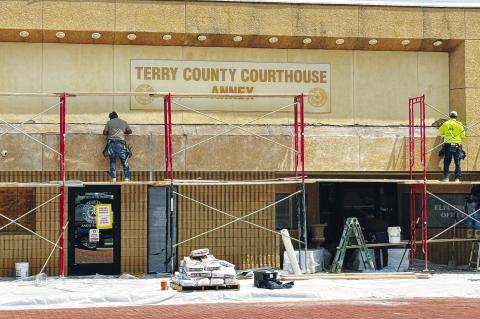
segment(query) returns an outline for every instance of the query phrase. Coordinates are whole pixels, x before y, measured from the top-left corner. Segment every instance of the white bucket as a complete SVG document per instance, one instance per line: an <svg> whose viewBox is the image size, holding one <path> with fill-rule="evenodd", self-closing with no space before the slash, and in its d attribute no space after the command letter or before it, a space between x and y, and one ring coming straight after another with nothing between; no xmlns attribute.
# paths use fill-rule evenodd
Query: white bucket
<svg viewBox="0 0 480 319"><path fill-rule="evenodd" d="M27 278L29 275L29 263L27 262L18 262L14 264L16 265L15 266L16 278L19 279Z"/></svg>
<svg viewBox="0 0 480 319"><path fill-rule="evenodd" d="M394 227L388 227L387 232L388 230L389 242L390 243L400 243L401 235L400 237L401 232L401 228L398 226Z"/></svg>

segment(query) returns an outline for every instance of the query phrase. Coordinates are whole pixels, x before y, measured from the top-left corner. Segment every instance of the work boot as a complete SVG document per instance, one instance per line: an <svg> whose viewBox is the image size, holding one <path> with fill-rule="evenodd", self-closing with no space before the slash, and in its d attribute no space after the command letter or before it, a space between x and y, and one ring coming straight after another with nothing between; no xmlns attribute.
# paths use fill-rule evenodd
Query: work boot
<svg viewBox="0 0 480 319"><path fill-rule="evenodd" d="M442 182L449 182L449 177L446 177L442 179Z"/></svg>
<svg viewBox="0 0 480 319"><path fill-rule="evenodd" d="M474 230L472 229L467 229L466 232L466 237L467 239L475 237L474 236Z"/></svg>
<svg viewBox="0 0 480 319"><path fill-rule="evenodd" d="M112 178L111 182L114 183L116 183L117 179L116 181L116 178Z"/></svg>

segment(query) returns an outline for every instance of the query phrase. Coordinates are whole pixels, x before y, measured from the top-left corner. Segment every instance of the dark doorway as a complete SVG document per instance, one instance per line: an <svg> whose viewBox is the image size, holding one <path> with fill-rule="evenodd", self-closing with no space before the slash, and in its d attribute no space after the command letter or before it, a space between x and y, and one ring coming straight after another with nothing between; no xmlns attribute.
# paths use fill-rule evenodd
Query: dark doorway
<svg viewBox="0 0 480 319"><path fill-rule="evenodd" d="M173 246L177 241L177 204L176 195L169 196L170 188L162 186L148 186L148 273L164 273L171 272L172 268L172 260L173 262L173 269L175 269L176 254L176 250Z"/></svg>
<svg viewBox="0 0 480 319"><path fill-rule="evenodd" d="M120 274L120 247L121 241L120 237L121 223L120 217L121 213L120 209L121 205L121 194L119 186L87 186L83 187L70 187L68 191L68 212L69 216L68 237L68 275L91 275L95 274L110 275L115 275Z"/></svg>
<svg viewBox="0 0 480 319"><path fill-rule="evenodd" d="M356 217L359 221L361 226L366 230L367 223L367 219L372 218L382 221L382 228L385 224L385 231L387 226L398 226L399 220L397 205L397 189L396 184L390 183L320 183L320 222L327 224L324 233L325 240L323 246L334 256L342 235L345 222L348 217ZM367 241L370 239L367 232L365 231Z"/></svg>

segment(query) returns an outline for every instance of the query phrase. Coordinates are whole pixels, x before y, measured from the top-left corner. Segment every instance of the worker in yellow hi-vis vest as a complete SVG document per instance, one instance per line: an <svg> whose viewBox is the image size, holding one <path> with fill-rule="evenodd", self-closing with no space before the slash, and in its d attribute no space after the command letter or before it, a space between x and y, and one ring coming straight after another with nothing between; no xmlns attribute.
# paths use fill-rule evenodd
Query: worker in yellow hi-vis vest
<svg viewBox="0 0 480 319"><path fill-rule="evenodd" d="M458 115L456 111L451 111L449 115L450 119L443 123L439 129L444 139L443 145L444 165L444 181L449 182L450 169L449 168L453 157L455 167L454 173L455 177L455 182L459 182L461 175L461 169L460 160L465 158L465 153L462 148L462 139L465 138L465 129L460 121L456 120Z"/></svg>

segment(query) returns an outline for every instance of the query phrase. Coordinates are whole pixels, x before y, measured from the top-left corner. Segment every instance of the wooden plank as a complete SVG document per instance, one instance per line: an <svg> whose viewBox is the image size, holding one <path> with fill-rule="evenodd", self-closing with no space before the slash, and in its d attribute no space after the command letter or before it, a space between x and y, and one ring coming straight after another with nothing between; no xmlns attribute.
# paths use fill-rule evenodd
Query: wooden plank
<svg viewBox="0 0 480 319"><path fill-rule="evenodd" d="M431 276L427 273L400 272L399 272L397 273L347 273L331 274L327 273L313 274L291 275L280 275L280 280L290 281L299 280L317 279L354 280L383 280L406 279L429 279Z"/></svg>
<svg viewBox="0 0 480 319"><path fill-rule="evenodd" d="M204 286L192 286L194 287L186 286L182 286L171 281L170 286L171 288L176 290L179 292L199 291L214 290L240 290L240 286L239 284L235 285L224 285Z"/></svg>
<svg viewBox="0 0 480 319"><path fill-rule="evenodd" d="M440 243L459 242L465 242L478 241L478 239L472 238L453 238L449 239L441 239L427 240L428 244ZM383 243L367 244L366 246L370 248L371 247L386 247L403 246L407 246L411 245L409 241L402 241L399 243ZM350 245L346 247L350 249L356 248L360 248L360 246L356 245ZM422 244L422 240L418 240L415 242L417 245ZM338 246L337 249L339 248Z"/></svg>
<svg viewBox="0 0 480 319"><path fill-rule="evenodd" d="M58 97L64 94L70 97L83 96L145 96L143 95L162 97L166 95L171 94L173 98L178 97L229 97L246 97L250 98L255 97L268 97L272 98L276 97L281 98L297 96L303 92L291 93L254 93L250 94L246 93L203 93L183 92L179 93L175 92L129 92L125 91L119 92L102 92L86 91L84 92L69 92L65 93L51 92L0 92L0 96L23 96L54 97ZM304 96L309 96L314 94L307 93L303 93Z"/></svg>

